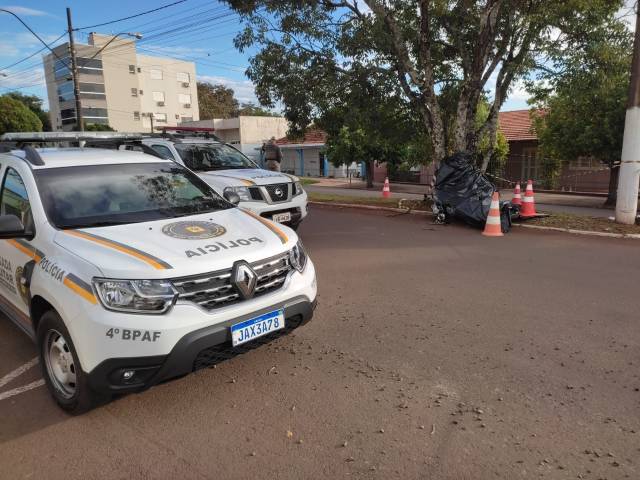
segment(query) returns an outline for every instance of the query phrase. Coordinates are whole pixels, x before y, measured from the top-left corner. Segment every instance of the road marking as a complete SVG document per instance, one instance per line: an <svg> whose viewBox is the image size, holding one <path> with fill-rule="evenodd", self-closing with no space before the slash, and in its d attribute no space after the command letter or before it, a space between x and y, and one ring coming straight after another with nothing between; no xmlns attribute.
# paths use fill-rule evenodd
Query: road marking
<svg viewBox="0 0 640 480"><path fill-rule="evenodd" d="M34 366L38 363L38 357L35 357L30 361L19 367L13 371L1 378L0 379L0 388L1 388L9 383L19 376L21 375Z"/></svg>
<svg viewBox="0 0 640 480"><path fill-rule="evenodd" d="M20 387L14 389L0 394L0 401L4 400L36 388L41 386L45 383L43 379L32 382L33 383Z"/></svg>

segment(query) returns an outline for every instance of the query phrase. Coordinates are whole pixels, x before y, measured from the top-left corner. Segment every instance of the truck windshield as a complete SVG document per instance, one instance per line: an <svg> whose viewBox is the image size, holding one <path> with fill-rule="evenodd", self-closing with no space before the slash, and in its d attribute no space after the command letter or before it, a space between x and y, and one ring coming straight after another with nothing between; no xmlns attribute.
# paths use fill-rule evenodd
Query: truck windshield
<svg viewBox="0 0 640 480"><path fill-rule="evenodd" d="M201 172L206 171L233 169L254 169L259 167L245 156L241 153L233 148L223 144L195 144L175 143L174 145L185 165L192 170Z"/></svg>
<svg viewBox="0 0 640 480"><path fill-rule="evenodd" d="M149 163L83 166L43 169L34 172L44 207L50 222L59 228L64 229L128 224L212 212L233 207L196 176L176 163Z"/></svg>

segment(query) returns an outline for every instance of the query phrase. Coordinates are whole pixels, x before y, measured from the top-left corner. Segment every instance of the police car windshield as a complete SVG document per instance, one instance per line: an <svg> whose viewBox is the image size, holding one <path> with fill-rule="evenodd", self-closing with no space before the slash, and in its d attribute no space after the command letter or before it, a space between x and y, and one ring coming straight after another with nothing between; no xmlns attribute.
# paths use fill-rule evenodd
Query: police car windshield
<svg viewBox="0 0 640 480"><path fill-rule="evenodd" d="M136 223L210 212L233 207L194 174L174 163L150 163L84 166L44 169L34 171L44 206L50 222L59 228L81 228Z"/></svg>
<svg viewBox="0 0 640 480"><path fill-rule="evenodd" d="M259 167L241 153L233 148L223 144L199 144L175 143L174 145L185 165L193 171L208 171L232 169L254 169Z"/></svg>

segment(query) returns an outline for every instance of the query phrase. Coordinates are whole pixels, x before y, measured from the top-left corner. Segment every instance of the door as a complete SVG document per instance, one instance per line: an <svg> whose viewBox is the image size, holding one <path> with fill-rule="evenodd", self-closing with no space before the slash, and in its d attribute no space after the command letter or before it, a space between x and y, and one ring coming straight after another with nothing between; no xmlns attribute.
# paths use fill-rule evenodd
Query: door
<svg viewBox="0 0 640 480"><path fill-rule="evenodd" d="M10 239L8 240L0 240L0 305L11 318L29 333L33 335L28 306L30 301L29 282L36 262L40 261L42 254L25 239ZM27 228L34 228L28 192L20 175L13 167L7 167L3 176L2 186L0 190L0 215L16 215Z"/></svg>

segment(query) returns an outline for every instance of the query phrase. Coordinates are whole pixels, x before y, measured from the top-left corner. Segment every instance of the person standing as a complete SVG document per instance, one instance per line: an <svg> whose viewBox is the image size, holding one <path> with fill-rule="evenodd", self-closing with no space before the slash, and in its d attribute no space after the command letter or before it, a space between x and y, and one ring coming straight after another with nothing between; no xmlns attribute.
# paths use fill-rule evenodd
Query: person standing
<svg viewBox="0 0 640 480"><path fill-rule="evenodd" d="M263 157L265 164L267 170L279 172L282 158L282 154L280 148L275 142L275 137L272 137L269 141L263 144L262 151Z"/></svg>

